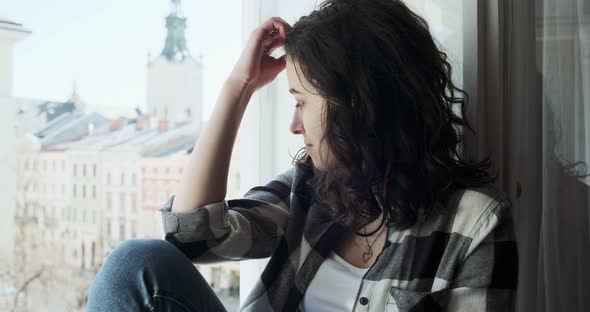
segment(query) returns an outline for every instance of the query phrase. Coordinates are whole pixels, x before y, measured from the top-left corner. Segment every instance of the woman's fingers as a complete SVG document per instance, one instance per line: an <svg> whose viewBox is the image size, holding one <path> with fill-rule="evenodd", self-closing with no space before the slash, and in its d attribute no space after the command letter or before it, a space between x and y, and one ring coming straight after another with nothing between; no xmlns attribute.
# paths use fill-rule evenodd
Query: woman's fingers
<svg viewBox="0 0 590 312"><path fill-rule="evenodd" d="M283 24L285 27L285 29L287 32L291 30L292 28L288 23L281 18L277 16L276 18L280 20ZM283 35L285 35L284 33Z"/></svg>
<svg viewBox="0 0 590 312"><path fill-rule="evenodd" d="M258 28L257 37L257 41L259 42L263 41L269 37L273 37L277 32L283 38L285 37L286 33L290 28L288 24L281 19L277 17L271 17Z"/></svg>

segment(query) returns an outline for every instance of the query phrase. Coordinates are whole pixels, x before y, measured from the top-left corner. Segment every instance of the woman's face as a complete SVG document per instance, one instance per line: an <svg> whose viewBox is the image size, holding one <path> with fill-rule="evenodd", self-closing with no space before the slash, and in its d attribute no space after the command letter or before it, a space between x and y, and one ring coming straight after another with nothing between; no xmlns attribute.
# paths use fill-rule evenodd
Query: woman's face
<svg viewBox="0 0 590 312"><path fill-rule="evenodd" d="M327 168L331 158L331 154L326 143L320 144L320 140L324 133L324 127L325 99L321 96L316 93L318 93L305 78L297 62L292 61L290 57L287 57L286 66L286 71L289 87L289 91L294 97L297 104L289 130L294 134L298 134L303 135L304 143L311 146L307 146L307 152L312 159L314 166L319 170L323 170Z"/></svg>

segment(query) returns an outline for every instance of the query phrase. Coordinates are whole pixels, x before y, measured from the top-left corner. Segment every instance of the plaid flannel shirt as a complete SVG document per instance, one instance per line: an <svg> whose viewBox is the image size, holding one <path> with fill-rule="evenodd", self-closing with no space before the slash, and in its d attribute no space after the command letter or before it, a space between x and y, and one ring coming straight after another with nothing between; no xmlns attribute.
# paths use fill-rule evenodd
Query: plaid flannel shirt
<svg viewBox="0 0 590 312"><path fill-rule="evenodd" d="M388 227L385 246L368 272L364 275L357 293L353 312L397 311L514 311L518 268L518 254L514 236L510 200L503 192L487 187L457 190L444 205L436 205L412 227L402 231ZM195 263L209 263L271 257L253 289L237 311L302 311L303 296L314 275L343 233L343 227L333 222L317 223L314 216L322 213L312 201L304 172L293 166L264 185L251 188L242 198L215 202L185 213L171 213L174 194L160 209L165 239L173 244Z"/></svg>

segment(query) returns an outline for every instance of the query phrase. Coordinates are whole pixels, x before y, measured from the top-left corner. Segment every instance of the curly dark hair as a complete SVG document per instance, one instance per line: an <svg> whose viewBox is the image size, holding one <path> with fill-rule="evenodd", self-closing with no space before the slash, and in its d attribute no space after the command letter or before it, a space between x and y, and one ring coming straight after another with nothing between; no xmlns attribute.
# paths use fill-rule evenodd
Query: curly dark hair
<svg viewBox="0 0 590 312"><path fill-rule="evenodd" d="M491 178L486 171L492 164L489 157L478 163L465 163L458 153L459 144L463 139L460 129L465 126L475 134L465 117L468 95L452 83L452 68L445 53L438 49L429 31L427 22L398 0L327 0L309 14L300 18L287 34L284 43L285 54L298 64L303 75L326 101L325 130L321 141L326 143L334 157L330 170L321 172L314 168L310 157L302 148L294 158L294 164L309 173L311 178L307 182L317 203L326 209L326 219L335 221L356 232L377 219L383 210L384 222L403 230L416 224L419 214L428 212L437 203L444 203L452 192L460 188L485 186L496 181L498 174ZM453 105L459 105L461 116L457 116L453 111ZM380 227L372 233L356 233L362 236L373 235Z"/></svg>

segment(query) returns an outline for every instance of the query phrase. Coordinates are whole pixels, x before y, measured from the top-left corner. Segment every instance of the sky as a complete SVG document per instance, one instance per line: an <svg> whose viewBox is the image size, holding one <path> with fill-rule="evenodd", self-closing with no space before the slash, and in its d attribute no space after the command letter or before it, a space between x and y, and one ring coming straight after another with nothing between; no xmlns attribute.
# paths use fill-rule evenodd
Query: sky
<svg viewBox="0 0 590 312"><path fill-rule="evenodd" d="M65 101L71 96L74 83L89 111L98 111L110 117L121 115L133 116L134 107L145 108L148 53L153 58L159 56L164 45L166 35L165 18L170 11L170 0L0 0L0 17L22 24L33 33L14 45L14 75L13 96L18 97L57 101ZM187 21L186 40L191 53L197 60L202 53L204 66L203 120L208 118L223 82L233 67L241 52L241 0L184 0L181 5Z"/></svg>

